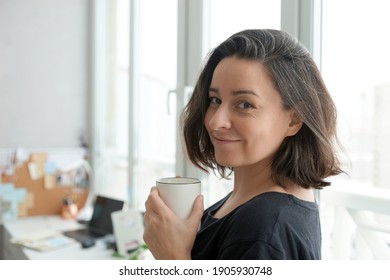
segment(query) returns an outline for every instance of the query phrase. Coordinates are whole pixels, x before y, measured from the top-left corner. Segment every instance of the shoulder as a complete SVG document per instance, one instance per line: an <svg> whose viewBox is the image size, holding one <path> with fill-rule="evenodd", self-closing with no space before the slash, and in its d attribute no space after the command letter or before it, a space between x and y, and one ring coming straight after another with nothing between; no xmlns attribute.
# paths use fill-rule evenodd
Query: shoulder
<svg viewBox="0 0 390 280"><path fill-rule="evenodd" d="M241 241L246 241L261 240L267 242L271 242L271 240L279 230L294 227L299 224L306 223L308 219L311 215L315 221L318 217L318 207L316 203L304 201L298 199L291 195L277 192L269 192L256 196L233 211L229 217L230 233L236 239L244 239Z"/></svg>
<svg viewBox="0 0 390 280"><path fill-rule="evenodd" d="M290 199L286 196L282 196L277 193L265 193L251 199L233 211L229 218L229 222L237 231L246 232L250 231L253 232L253 230L260 233L264 236L271 231L272 232L274 225L278 220L284 208Z"/></svg>
<svg viewBox="0 0 390 280"><path fill-rule="evenodd" d="M224 199L214 205L207 211L202 219L202 229L198 233L193 250L194 257L200 259L298 259L318 259L320 255L320 232L318 206L314 203L299 200L291 195L279 193L265 193L253 198L227 215L220 219L213 218L212 213L223 204Z"/></svg>
<svg viewBox="0 0 390 280"><path fill-rule="evenodd" d="M280 219L281 217L294 215L302 213L317 212L318 210L318 206L315 202L304 201L297 198L289 194L282 193L276 192L267 192L254 197L239 207L237 209L234 214L238 216L252 218L256 220L259 218L270 220Z"/></svg>
<svg viewBox="0 0 390 280"><path fill-rule="evenodd" d="M226 222L225 233L225 240L222 252L225 256L229 256L241 250L241 257L250 259L254 258L263 259L297 259L318 258L318 243L320 234L319 225L319 216L318 207L316 203L304 201L298 199L291 195L276 192L274 193L265 193L255 197L238 208L234 211Z"/></svg>

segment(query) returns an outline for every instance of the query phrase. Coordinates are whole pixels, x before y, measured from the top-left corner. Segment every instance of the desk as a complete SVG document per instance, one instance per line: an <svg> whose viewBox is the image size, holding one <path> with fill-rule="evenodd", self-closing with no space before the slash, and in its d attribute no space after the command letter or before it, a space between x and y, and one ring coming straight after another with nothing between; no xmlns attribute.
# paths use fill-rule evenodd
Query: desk
<svg viewBox="0 0 390 280"><path fill-rule="evenodd" d="M119 259L112 256L114 250L108 250L103 239L96 240L96 245L87 249L82 249L81 244L77 243L49 251L42 252L18 246L11 243L9 241L11 237L16 236L30 232L36 232L42 230L64 231L78 229L84 226L73 220L65 220L56 215L51 215L49 216L36 216L25 218L21 218L14 221L10 221L4 222L3 244L2 248L3 252L3 258L10 260L21 260L25 259L38 260L102 260Z"/></svg>

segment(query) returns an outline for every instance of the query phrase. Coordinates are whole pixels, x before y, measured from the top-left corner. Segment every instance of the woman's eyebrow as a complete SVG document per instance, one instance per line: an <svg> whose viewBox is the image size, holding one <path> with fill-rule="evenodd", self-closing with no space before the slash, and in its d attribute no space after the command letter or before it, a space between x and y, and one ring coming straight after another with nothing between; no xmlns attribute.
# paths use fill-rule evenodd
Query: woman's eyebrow
<svg viewBox="0 0 390 280"><path fill-rule="evenodd" d="M219 94L219 90L216 88L210 87L209 90L209 92L211 92Z"/></svg>
<svg viewBox="0 0 390 280"><path fill-rule="evenodd" d="M252 95L259 98L260 96L255 92L251 90L243 89L239 90L236 90L232 92L233 97L234 96L247 95ZM219 89L217 88L210 87L209 89L209 93L214 93L218 95L220 94Z"/></svg>
<svg viewBox="0 0 390 280"><path fill-rule="evenodd" d="M247 95L245 94L253 95L257 97L259 97L259 95L255 92L251 90L236 90L238 91L233 91L233 95L235 96L240 95Z"/></svg>

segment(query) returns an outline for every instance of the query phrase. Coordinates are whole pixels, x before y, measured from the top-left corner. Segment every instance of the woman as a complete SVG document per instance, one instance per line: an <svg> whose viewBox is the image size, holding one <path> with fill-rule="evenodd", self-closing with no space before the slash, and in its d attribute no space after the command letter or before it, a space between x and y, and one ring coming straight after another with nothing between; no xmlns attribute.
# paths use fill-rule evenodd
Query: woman
<svg viewBox="0 0 390 280"><path fill-rule="evenodd" d="M335 150L336 130L336 112L334 104L324 84L319 71L307 50L295 38L284 32L275 30L246 30L233 35L211 52L198 80L191 98L183 114L183 134L189 159L202 170L216 169L223 178L234 172L234 184L233 191L203 212L202 196L196 199L191 217L181 222L161 201L157 189L153 187L146 203L144 239L156 259L321 259L321 234L319 214L313 191L331 185L324 179L342 172ZM200 218L201 224L198 232Z"/></svg>

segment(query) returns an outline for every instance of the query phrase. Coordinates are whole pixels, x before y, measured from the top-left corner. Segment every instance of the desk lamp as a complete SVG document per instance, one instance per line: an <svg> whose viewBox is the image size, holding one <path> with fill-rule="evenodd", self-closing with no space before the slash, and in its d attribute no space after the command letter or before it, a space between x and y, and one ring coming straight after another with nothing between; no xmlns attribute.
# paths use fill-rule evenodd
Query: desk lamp
<svg viewBox="0 0 390 280"><path fill-rule="evenodd" d="M61 172L65 173L77 170L81 168L83 168L86 172L88 176L89 182L89 189L87 198L83 208L81 208L76 217L76 220L81 221L87 221L91 219L93 207L92 206L94 197L93 184L92 179L93 181L93 171L91 166L88 161L84 159L80 159L72 163L66 167L62 169L61 168ZM80 183L76 177L75 175L74 186L78 186Z"/></svg>

